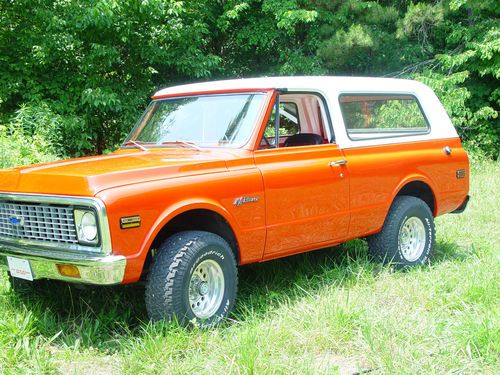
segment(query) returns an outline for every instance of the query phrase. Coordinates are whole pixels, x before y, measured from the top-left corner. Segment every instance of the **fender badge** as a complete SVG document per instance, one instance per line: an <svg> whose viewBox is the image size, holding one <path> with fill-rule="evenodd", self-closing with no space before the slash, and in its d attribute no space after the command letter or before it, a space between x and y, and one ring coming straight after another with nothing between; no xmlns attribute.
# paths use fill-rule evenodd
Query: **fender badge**
<svg viewBox="0 0 500 375"><path fill-rule="evenodd" d="M126 229L140 227L141 223L141 219L140 216L132 216L128 217L124 217L120 218L120 225L121 229Z"/></svg>
<svg viewBox="0 0 500 375"><path fill-rule="evenodd" d="M466 170L464 169L458 169L460 170L456 170L456 178L458 179L462 179L466 177Z"/></svg>
<svg viewBox="0 0 500 375"><path fill-rule="evenodd" d="M258 201L258 197L247 197L244 196L240 197L234 199L233 204L236 206L240 206L245 203L257 202Z"/></svg>

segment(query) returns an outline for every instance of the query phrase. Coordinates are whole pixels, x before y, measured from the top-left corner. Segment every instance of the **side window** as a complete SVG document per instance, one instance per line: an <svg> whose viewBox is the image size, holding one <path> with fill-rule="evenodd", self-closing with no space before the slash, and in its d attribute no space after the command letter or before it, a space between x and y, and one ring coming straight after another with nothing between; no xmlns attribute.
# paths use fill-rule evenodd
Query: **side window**
<svg viewBox="0 0 500 375"><path fill-rule="evenodd" d="M330 125L329 121L325 121L326 109L320 96L316 94L304 93L288 93L279 95L279 124L276 128L276 106L274 106L271 115L269 116L259 148L263 149L289 147L306 146L328 143L333 138L331 128L325 128ZM276 136L276 129L279 131Z"/></svg>
<svg viewBox="0 0 500 375"><path fill-rule="evenodd" d="M358 140L424 134L428 132L429 126L416 98L410 95L357 95L340 95L340 106L348 135L353 140Z"/></svg>
<svg viewBox="0 0 500 375"><path fill-rule="evenodd" d="M291 102L280 102L280 107L279 112L280 116L279 127L279 133L280 137L289 136L297 134L300 132L300 127L298 113L298 109L296 104ZM275 106L268 120L265 131L264 136L269 138L275 136Z"/></svg>

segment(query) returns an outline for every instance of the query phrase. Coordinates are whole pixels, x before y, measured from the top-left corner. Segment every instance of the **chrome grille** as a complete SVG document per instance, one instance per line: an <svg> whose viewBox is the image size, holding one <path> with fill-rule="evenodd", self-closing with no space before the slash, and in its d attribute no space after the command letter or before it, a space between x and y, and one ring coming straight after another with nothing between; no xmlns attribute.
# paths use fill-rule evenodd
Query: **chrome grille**
<svg viewBox="0 0 500 375"><path fill-rule="evenodd" d="M24 203L0 202L0 236L7 239L45 241L44 242L77 244L78 242L75 229L73 209L66 206L61 206Z"/></svg>

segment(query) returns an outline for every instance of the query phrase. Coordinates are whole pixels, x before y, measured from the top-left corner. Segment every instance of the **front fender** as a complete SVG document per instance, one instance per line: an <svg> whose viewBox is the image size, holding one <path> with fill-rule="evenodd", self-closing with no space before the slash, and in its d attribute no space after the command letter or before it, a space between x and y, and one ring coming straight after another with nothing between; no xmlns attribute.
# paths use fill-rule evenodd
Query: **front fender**
<svg viewBox="0 0 500 375"><path fill-rule="evenodd" d="M196 199L189 199L175 203L167 207L159 216L148 233L144 242L143 243L139 252L142 254L147 252L153 243L160 231L174 218L181 214L192 210L203 209L217 213L225 219L232 229L237 239L239 230L235 221L231 214L220 204L216 201L208 198L198 198Z"/></svg>
<svg viewBox="0 0 500 375"><path fill-rule="evenodd" d="M214 174L209 174L187 177L181 179L168 179L161 181L150 181L139 184L119 187L101 192L97 195L105 204L109 221L113 254L126 256L127 262L124 283L134 282L140 278L145 261L150 248L161 229L176 216L190 210L201 209L212 211L225 219L233 231L240 249L240 262L245 263L261 260L265 239L265 207L261 176L256 169L246 169L244 170ZM141 222L139 227L125 229L120 227L121 217L140 216ZM234 206L234 199L241 196L258 197L258 202L251 205Z"/></svg>

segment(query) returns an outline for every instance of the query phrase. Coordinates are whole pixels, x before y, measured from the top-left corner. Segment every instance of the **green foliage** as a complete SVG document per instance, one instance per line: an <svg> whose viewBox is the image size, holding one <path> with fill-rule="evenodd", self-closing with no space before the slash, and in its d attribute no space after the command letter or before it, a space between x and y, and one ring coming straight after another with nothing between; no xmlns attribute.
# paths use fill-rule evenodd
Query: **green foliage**
<svg viewBox="0 0 500 375"><path fill-rule="evenodd" d="M378 125L376 126L380 128L387 128L406 129L411 128L426 129L427 125L420 109L416 101L412 100L391 100L380 106L374 114L373 123Z"/></svg>
<svg viewBox="0 0 500 375"><path fill-rule="evenodd" d="M16 112L24 105L43 106L58 119L53 141L57 154L75 156L98 153L113 149L130 129L147 102L148 96L161 86L197 80L264 75L323 74L376 75L417 78L431 85L438 93L464 140L491 157L497 157L500 143L498 116L500 108L500 29L498 19L500 3L494 0L390 1L379 2L363 0L241 0L184 2L172 0L94 0L90 1L20 0L14 1L0 0L0 123L11 125ZM42 129L45 119L35 117Z"/></svg>
<svg viewBox="0 0 500 375"><path fill-rule="evenodd" d="M39 105L25 105L23 104L12 120L8 125L0 125L0 168L51 161L57 159L57 147L61 142L56 137L61 123L59 117L53 114L47 106L43 104Z"/></svg>
<svg viewBox="0 0 500 375"><path fill-rule="evenodd" d="M423 3L410 3L406 13L403 18L399 23L398 37L404 35L417 40L422 49L431 52L433 51L433 46L430 39L432 38L434 30L443 22L444 14L443 8L441 3L434 5Z"/></svg>
<svg viewBox="0 0 500 375"><path fill-rule="evenodd" d="M12 2L2 1L0 7L3 27L0 28L0 112L7 114L17 109L21 103L46 101L53 112L68 119L60 133L65 142L65 151L73 155L101 152L116 145L130 128L154 87L172 80L201 78L207 76L221 59L206 49L209 30L203 19L203 4L195 3L188 9L181 2L152 0L143 2L129 1L78 1L64 2L45 0L24 0Z"/></svg>
<svg viewBox="0 0 500 375"><path fill-rule="evenodd" d="M443 31L446 35L442 52L435 55L435 62L432 69L424 69L415 76L435 89L450 114L462 137L470 147L480 149L487 155L494 158L499 157L500 147L500 128L497 123L500 109L500 92L499 88L500 70L500 27L495 15L500 8L497 2L479 2L472 0L468 1L452 1L447 19L442 26ZM467 19L466 23L461 20Z"/></svg>

